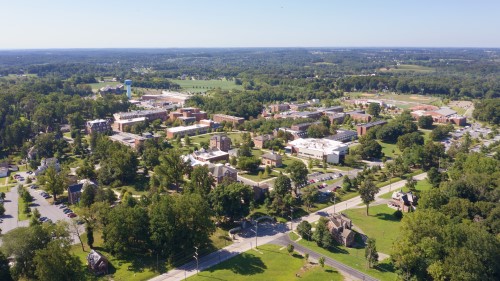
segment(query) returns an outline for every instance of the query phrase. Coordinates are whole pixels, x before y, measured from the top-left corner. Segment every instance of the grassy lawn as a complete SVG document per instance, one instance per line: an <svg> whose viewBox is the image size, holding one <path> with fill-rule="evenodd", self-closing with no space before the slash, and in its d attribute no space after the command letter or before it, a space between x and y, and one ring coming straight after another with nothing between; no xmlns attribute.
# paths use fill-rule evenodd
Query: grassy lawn
<svg viewBox="0 0 500 281"><path fill-rule="evenodd" d="M420 73L430 73L435 71L435 69L433 68L424 66L407 64L400 64L402 65L394 66L389 66L389 69L385 68L381 68L378 70L382 72L397 73L411 72Z"/></svg>
<svg viewBox="0 0 500 281"><path fill-rule="evenodd" d="M386 157L389 157L394 158L396 154L397 155L401 154L400 150L399 149L396 144L385 143L380 141L378 141L379 143L382 147L382 151Z"/></svg>
<svg viewBox="0 0 500 281"><path fill-rule="evenodd" d="M399 232L399 225L400 221L393 216L395 210L385 205L374 206L369 208L369 216L366 216L366 208L352 209L345 211L349 218L352 219L354 225L360 228L368 237L376 239L376 246L378 251L386 254L390 254L393 241L395 240Z"/></svg>
<svg viewBox="0 0 500 281"><path fill-rule="evenodd" d="M426 180L428 179L422 179L424 180L417 181L416 190L419 191L424 191L428 190L432 188L432 185ZM389 199L392 197L392 193L394 192L394 190L390 192L384 194L378 197L385 199ZM403 186L403 191L406 192L409 190Z"/></svg>
<svg viewBox="0 0 500 281"><path fill-rule="evenodd" d="M239 174L239 176L240 176L253 181L255 182L259 182L267 180L278 176L279 175L277 172L273 171L269 177L265 178L259 178L258 173L251 173Z"/></svg>
<svg viewBox="0 0 500 281"><path fill-rule="evenodd" d="M29 219L28 215L22 210L24 210L27 203L25 203L19 196L18 203L18 221L21 221Z"/></svg>
<svg viewBox="0 0 500 281"><path fill-rule="evenodd" d="M322 268L317 265L310 264L306 267L306 263L301 255L295 254L291 257L285 249L281 251L279 246L271 245L264 245L259 247L259 251L251 250L241 254L218 265L187 279L192 281L205 280L229 280L233 281L244 280L314 280L343 280L342 275L330 267ZM301 277L296 276L297 272Z"/></svg>
<svg viewBox="0 0 500 281"><path fill-rule="evenodd" d="M193 92L197 92L195 93L201 92L203 93L216 88L220 88L223 90L230 90L234 89L243 90L243 87L240 85L236 85L234 81L228 80L179 80L175 79L171 81L181 86L184 91Z"/></svg>
<svg viewBox="0 0 500 281"><path fill-rule="evenodd" d="M221 249L233 243L231 239L230 239L228 235L228 231L217 227L215 232L211 235L210 239L212 242L213 246L217 249Z"/></svg>
<svg viewBox="0 0 500 281"><path fill-rule="evenodd" d="M341 246L334 247L333 249L328 250L317 246L315 242L302 239L297 243L309 248L310 249L325 256L329 257L345 264L380 280L396 280L397 277L392 264L390 263L389 258L379 263L377 267L370 269L367 267L365 258L364 257L365 248L349 248Z"/></svg>

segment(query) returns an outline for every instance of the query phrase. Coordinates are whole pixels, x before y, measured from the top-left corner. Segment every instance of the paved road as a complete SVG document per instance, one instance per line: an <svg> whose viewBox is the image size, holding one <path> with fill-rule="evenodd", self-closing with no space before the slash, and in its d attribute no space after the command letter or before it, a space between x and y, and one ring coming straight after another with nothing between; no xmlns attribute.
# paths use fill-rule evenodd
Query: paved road
<svg viewBox="0 0 500 281"><path fill-rule="evenodd" d="M266 234L262 237L259 230L258 245L270 243L287 235L287 231L291 229L295 229L298 223L304 219L312 223L318 220L322 216L327 216L331 213L336 212L341 212L347 209L359 207L362 202L359 196L353 198L326 208L298 219L293 220L290 227L284 227L278 224L276 225L278 230L275 230L274 233ZM199 259L199 270L204 270L248 250L252 249L255 245L255 237L241 237L233 244ZM173 281L182 280L188 277L196 274L196 262L193 261L180 267L151 279L151 281ZM392 184L382 187L377 195L376 201L381 200L380 195L402 188L406 183L405 179ZM422 180L426 178L427 174L423 173L413 177L417 180ZM334 263L330 261L329 265L342 271L346 268L336 267Z"/></svg>
<svg viewBox="0 0 500 281"><path fill-rule="evenodd" d="M343 272L343 275L348 275L353 279L373 281L378 280L368 275L346 265L328 257L320 254L305 247L291 240L288 235L277 238L269 243L276 244L282 246L286 246L290 244L294 245L294 250L302 254L308 253L310 258L317 261L321 257L325 257L325 264L336 269Z"/></svg>
<svg viewBox="0 0 500 281"><path fill-rule="evenodd" d="M9 192L6 193L6 197L4 202L5 212L4 216L2 216L3 221L0 225L3 234L8 232L18 227L23 226L28 226L30 222L24 221L18 222L18 198L19 196L17 190L17 186L11 188Z"/></svg>

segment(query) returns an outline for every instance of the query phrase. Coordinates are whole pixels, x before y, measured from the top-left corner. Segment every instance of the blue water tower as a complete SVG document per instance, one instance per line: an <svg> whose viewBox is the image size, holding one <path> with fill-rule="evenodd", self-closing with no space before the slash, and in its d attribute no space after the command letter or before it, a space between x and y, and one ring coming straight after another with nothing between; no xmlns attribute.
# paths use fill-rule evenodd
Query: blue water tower
<svg viewBox="0 0 500 281"><path fill-rule="evenodd" d="M127 91L127 95L128 99L131 99L131 90L132 80L125 80L125 83Z"/></svg>

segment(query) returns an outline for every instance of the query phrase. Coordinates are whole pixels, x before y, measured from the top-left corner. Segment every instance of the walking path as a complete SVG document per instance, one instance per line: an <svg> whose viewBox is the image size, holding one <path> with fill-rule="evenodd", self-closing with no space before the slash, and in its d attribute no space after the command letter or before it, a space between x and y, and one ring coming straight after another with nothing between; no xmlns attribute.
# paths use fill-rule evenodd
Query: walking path
<svg viewBox="0 0 500 281"><path fill-rule="evenodd" d="M259 246L274 241L287 241L281 239L288 239L288 231L296 228L297 224L304 220L311 223L317 221L320 217L328 215L335 212L341 212L347 209L353 208L362 203L361 198L358 196L345 201L331 206L309 215L290 221L290 228L281 224L277 224L270 233L269 231L263 233L259 231L258 237L241 238L240 241L226 247L203 257L199 257L199 264L197 265L195 260L182 266L150 279L150 281L170 281L183 280L188 277L195 275L197 272L197 266L200 271L209 268L255 247L255 241L257 240ZM346 272L350 275L361 280L376 280L376 279L329 258L325 258L325 263L344 272ZM406 184L406 180L402 180L385 186L379 189L379 194L384 194L401 188ZM310 256L314 258L320 254L318 254L297 244L294 247L299 251L310 252ZM422 180L426 178L426 172L418 175L414 176L414 180ZM385 200L377 196L376 200Z"/></svg>

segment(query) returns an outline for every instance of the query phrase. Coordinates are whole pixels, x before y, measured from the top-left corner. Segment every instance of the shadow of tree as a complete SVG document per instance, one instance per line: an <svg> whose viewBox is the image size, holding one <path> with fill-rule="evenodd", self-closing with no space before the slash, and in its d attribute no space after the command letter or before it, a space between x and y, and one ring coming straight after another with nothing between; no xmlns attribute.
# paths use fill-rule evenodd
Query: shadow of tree
<svg viewBox="0 0 500 281"><path fill-rule="evenodd" d="M222 267L217 269L224 269L231 270L233 273L241 275L254 275L259 273L263 273L267 268L267 267L264 263L261 258L245 253L242 254L242 255L232 262L228 262Z"/></svg>
<svg viewBox="0 0 500 281"><path fill-rule="evenodd" d="M378 214L374 216L377 217L379 219L390 221L397 221L395 222L401 221L392 215L394 214L380 213L378 213Z"/></svg>

